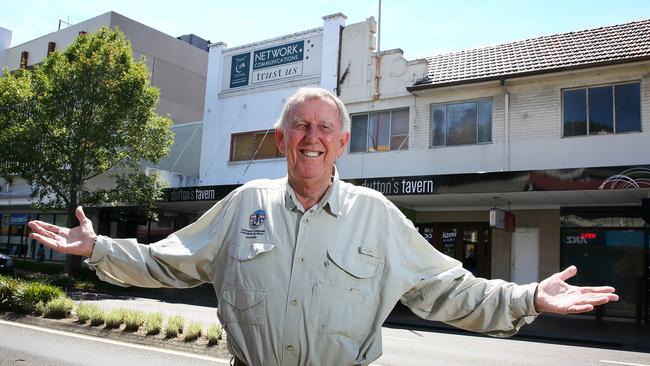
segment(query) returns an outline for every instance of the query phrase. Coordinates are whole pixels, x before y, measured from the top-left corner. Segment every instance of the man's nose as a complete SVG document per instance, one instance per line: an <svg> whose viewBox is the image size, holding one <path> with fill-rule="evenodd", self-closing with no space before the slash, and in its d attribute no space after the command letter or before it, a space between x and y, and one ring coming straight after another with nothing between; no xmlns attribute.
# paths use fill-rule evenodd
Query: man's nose
<svg viewBox="0 0 650 366"><path fill-rule="evenodd" d="M308 129L307 127L305 138L308 141L313 141L318 139L318 129L314 127L309 127Z"/></svg>

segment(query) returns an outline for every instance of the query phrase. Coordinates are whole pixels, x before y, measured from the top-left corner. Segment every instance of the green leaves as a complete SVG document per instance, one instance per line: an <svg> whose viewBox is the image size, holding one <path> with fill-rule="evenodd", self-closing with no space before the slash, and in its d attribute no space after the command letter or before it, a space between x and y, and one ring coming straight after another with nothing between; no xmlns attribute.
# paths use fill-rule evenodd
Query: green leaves
<svg viewBox="0 0 650 366"><path fill-rule="evenodd" d="M130 44L120 31L104 28L91 35L81 35L62 53L54 52L32 70L20 70L10 73L5 70L0 80L0 155L5 162L0 162L0 177L9 180L18 174L33 186L33 197L41 207L73 208L80 204L93 205L123 203L152 208L161 186L156 177L147 175L140 169L137 163L146 160L156 163L168 153L173 140L170 118L155 114L160 92L149 84L149 73L143 61L137 62L133 59ZM101 176L106 178L99 188L89 189L88 182ZM114 188L106 187L106 182L114 184Z"/></svg>

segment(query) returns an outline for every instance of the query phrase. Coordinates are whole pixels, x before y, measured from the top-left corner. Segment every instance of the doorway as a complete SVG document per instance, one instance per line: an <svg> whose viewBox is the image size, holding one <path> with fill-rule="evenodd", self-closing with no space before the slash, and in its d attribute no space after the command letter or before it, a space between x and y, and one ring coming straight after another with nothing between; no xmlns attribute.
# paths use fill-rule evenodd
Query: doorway
<svg viewBox="0 0 650 366"><path fill-rule="evenodd" d="M525 284L539 281L539 228L518 228L512 233L511 246L511 281L520 284Z"/></svg>

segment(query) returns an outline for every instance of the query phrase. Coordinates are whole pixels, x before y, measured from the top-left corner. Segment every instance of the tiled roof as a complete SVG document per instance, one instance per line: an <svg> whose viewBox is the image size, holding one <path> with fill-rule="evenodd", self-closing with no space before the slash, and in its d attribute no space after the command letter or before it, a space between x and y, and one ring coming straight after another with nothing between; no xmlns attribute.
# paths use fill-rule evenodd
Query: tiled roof
<svg viewBox="0 0 650 366"><path fill-rule="evenodd" d="M428 73L424 79L415 83L409 90L414 90L489 80L498 80L503 78L545 73L603 65L636 61L650 58L650 19L635 22L580 31L547 36L493 46L428 57Z"/></svg>

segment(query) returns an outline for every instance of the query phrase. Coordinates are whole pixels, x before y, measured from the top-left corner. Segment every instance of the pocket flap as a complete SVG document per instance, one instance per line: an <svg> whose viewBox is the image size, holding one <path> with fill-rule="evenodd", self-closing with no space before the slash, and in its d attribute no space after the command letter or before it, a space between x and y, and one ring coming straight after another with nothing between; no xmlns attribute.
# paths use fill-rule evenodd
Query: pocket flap
<svg viewBox="0 0 650 366"><path fill-rule="evenodd" d="M265 290L252 289L232 288L227 288L223 290L223 300L235 307L239 310L242 311L259 303L264 300L266 294Z"/></svg>
<svg viewBox="0 0 650 366"><path fill-rule="evenodd" d="M360 253L357 251L349 251L343 252L328 250L328 257L339 267L351 275L357 278L369 278L378 275L384 264L384 258L379 256L373 257Z"/></svg>
<svg viewBox="0 0 650 366"><path fill-rule="evenodd" d="M267 243L239 243L232 245L229 249L229 254L231 257L240 261L244 261L249 260L254 258L258 255L262 253L270 252L275 246L275 244Z"/></svg>

